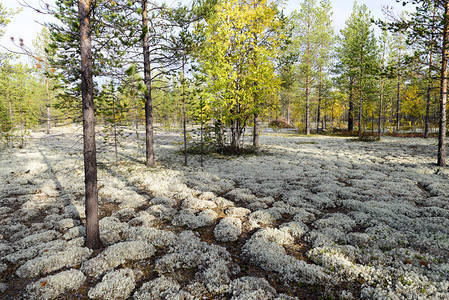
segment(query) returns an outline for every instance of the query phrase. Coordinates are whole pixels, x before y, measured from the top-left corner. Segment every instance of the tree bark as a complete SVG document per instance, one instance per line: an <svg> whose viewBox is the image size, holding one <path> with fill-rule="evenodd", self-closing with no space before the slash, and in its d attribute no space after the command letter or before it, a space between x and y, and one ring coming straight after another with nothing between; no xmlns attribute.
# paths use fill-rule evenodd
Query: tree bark
<svg viewBox="0 0 449 300"><path fill-rule="evenodd" d="M311 29L311 25L310 14L308 14L307 21L307 47L306 52L307 58L307 62L306 89L306 126L305 131L306 135L310 135L310 102L309 104L310 98L309 100L310 94L310 83L311 63L310 59L311 53L310 39Z"/></svg>
<svg viewBox="0 0 449 300"><path fill-rule="evenodd" d="M153 127L153 111L151 89L152 89L151 74L151 68L149 46L149 24L147 6L147 0L142 0L142 14L143 46L144 68L144 82L146 87L145 96L145 108L146 148L146 166L151 167L155 167L154 150Z"/></svg>
<svg viewBox="0 0 449 300"><path fill-rule="evenodd" d="M428 74L427 95L426 108L425 123L424 138L428 138L429 136L430 110L432 82L432 65L433 61L434 39L434 31L433 24L432 27L431 31L430 44L430 51L429 55ZM434 5L433 9L433 13L432 24L435 18L436 10Z"/></svg>
<svg viewBox="0 0 449 300"><path fill-rule="evenodd" d="M259 136L258 119L258 114L254 114L254 118L253 133L253 146L255 147L259 146Z"/></svg>
<svg viewBox="0 0 449 300"><path fill-rule="evenodd" d="M305 134L308 135L310 134L310 105L309 101L310 87L310 79L309 75L307 75L306 82L306 119L305 130Z"/></svg>
<svg viewBox="0 0 449 300"><path fill-rule="evenodd" d="M47 118L47 134L50 134L50 128L51 124L50 123L51 119L50 110L50 99L48 90L49 88L49 81L47 76L46 79L46 102L47 112L46 110Z"/></svg>
<svg viewBox="0 0 449 300"><path fill-rule="evenodd" d="M382 131L383 108L384 84L385 82L383 77L381 77L381 82L380 99L379 108L378 127L378 136L379 140L381 139ZM385 65L385 59L386 45L386 41L383 46L382 53L382 70L384 69Z"/></svg>
<svg viewBox="0 0 449 300"><path fill-rule="evenodd" d="M318 98L317 115L317 134L319 131L319 125L321 117L321 107L322 89L322 78L321 74L322 70L320 66L320 74L318 90Z"/></svg>
<svg viewBox="0 0 449 300"><path fill-rule="evenodd" d="M428 138L429 136L429 117L430 111L431 93L431 85L430 80L431 82L430 75L429 73L429 77L427 87L427 95L426 106L425 123L424 138ZM430 68L430 63L429 65L429 70ZM429 72L430 74L430 71Z"/></svg>
<svg viewBox="0 0 449 300"><path fill-rule="evenodd" d="M184 165L186 166L188 165L187 144L186 120L186 109L185 88L185 54L184 52L182 59L182 102L183 124L183 128L184 148ZM202 135L202 126L201 127L201 137ZM202 125L202 121L201 120L201 125Z"/></svg>
<svg viewBox="0 0 449 300"><path fill-rule="evenodd" d="M400 129L400 83L401 75L400 77L401 58L401 50L399 49L398 67L397 82L397 102L396 109L397 107L396 116L396 131L399 131Z"/></svg>
<svg viewBox="0 0 449 300"><path fill-rule="evenodd" d="M138 108L137 104L138 105L136 101L135 114L135 129L138 130Z"/></svg>
<svg viewBox="0 0 449 300"><path fill-rule="evenodd" d="M112 106L113 114L113 126L114 142L115 158L116 164L118 161L118 145L117 126L116 112L115 101L115 95L112 95L113 99L112 101L113 107Z"/></svg>
<svg viewBox="0 0 449 300"><path fill-rule="evenodd" d="M352 78L350 78L350 82L349 99L348 121L348 131L353 131L354 125L354 104L353 100L354 88L354 79Z"/></svg>
<svg viewBox="0 0 449 300"><path fill-rule="evenodd" d="M82 81L83 123L84 155L85 185L85 202L86 224L86 247L93 249L98 249L102 247L99 234L98 205L97 172L95 134L95 122L93 96L93 79L92 70L93 66L91 48L91 27L90 18L91 0L80 0L78 6L79 10L80 28L81 71Z"/></svg>
<svg viewBox="0 0 449 300"><path fill-rule="evenodd" d="M382 77L381 83L380 100L379 107L379 111L378 128L378 135L379 139L381 138L382 126L383 109L383 105L384 87L384 80Z"/></svg>
<svg viewBox="0 0 449 300"><path fill-rule="evenodd" d="M360 139L362 135L362 119L363 99L363 45L361 48L360 57L361 61L360 68L360 93L359 112L359 121L358 135Z"/></svg>
<svg viewBox="0 0 449 300"><path fill-rule="evenodd" d="M449 1L447 0L444 3L444 23L443 36L442 53L441 76L441 86L440 107L439 130L438 154L438 158L437 162L438 166L445 166L446 164L445 158L446 152L446 110L447 96L448 88L447 90L448 72L447 68L448 66L448 56L449 52L448 48L449 36L449 30L448 26L449 18Z"/></svg>

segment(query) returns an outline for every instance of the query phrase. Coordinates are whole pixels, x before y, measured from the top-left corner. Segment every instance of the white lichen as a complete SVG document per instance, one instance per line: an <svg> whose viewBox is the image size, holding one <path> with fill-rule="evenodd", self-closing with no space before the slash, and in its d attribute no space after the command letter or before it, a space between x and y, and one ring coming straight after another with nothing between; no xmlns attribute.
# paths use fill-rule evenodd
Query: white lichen
<svg viewBox="0 0 449 300"><path fill-rule="evenodd" d="M54 271L59 270L65 267L71 267L79 264L90 256L93 251L90 249L83 247L76 246L72 246L64 250L56 253L51 253L45 252L40 256L28 261L23 265L17 269L16 273L19 277L23 278L28 277L34 277L42 274L46 274Z"/></svg>
<svg viewBox="0 0 449 300"><path fill-rule="evenodd" d="M71 269L49 276L45 277L33 283L29 284L26 288L27 292L27 296L31 299L54 299L66 292L78 289L85 281L87 277L80 271L75 269Z"/></svg>
<svg viewBox="0 0 449 300"><path fill-rule="evenodd" d="M108 247L103 252L82 264L81 269L85 274L93 277L97 277L110 270L128 261L132 261L146 259L153 256L155 253L155 247L144 241L130 241L128 242L121 242Z"/></svg>
<svg viewBox="0 0 449 300"><path fill-rule="evenodd" d="M180 290L181 286L174 280L170 278L163 276L159 277L143 284L139 290L135 293L133 298L137 300L162 299L167 300L171 299L176 300L181 300Z"/></svg>
<svg viewBox="0 0 449 300"><path fill-rule="evenodd" d="M107 273L103 278L101 282L94 287L90 289L89 288L88 297L92 299L103 299L107 300L112 299L127 299L135 287L135 276L132 269L124 268Z"/></svg>
<svg viewBox="0 0 449 300"><path fill-rule="evenodd" d="M222 242L235 241L237 240L239 236L242 232L242 223L240 219L230 217L226 217L222 219L221 219L218 225L215 227L214 232L215 239Z"/></svg>

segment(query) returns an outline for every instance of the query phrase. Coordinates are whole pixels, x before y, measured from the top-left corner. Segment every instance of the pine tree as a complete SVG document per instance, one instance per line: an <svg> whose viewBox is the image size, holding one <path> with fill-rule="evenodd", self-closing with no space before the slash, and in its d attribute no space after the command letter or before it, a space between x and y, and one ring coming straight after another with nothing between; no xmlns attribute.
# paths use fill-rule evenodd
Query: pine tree
<svg viewBox="0 0 449 300"><path fill-rule="evenodd" d="M446 166L446 136L447 132L446 115L447 104L448 82L448 74L449 36L449 0L437 0L432 3L427 0L409 0L402 1L403 5L410 3L417 5L418 9L414 17L409 21L400 20L389 24L392 29L411 27L415 31L412 31L412 37L416 37L425 38L429 36L429 31L431 38L428 53L433 55L433 51L435 44L440 44L441 61L440 66L440 97L439 128L437 164L440 166ZM432 10L432 17L423 17L423 11L430 11L426 8L434 4L435 6L435 16ZM435 36L431 36L434 32ZM440 30L435 30L436 27Z"/></svg>
<svg viewBox="0 0 449 300"><path fill-rule="evenodd" d="M91 0L79 0L78 10L79 16L79 26L81 74L81 89L83 104L83 129L84 151L85 189L86 231L86 247L93 249L101 248L102 244L100 240L99 231L98 206L97 169L96 156L95 133L95 116L93 88L93 67L91 37L91 22L92 4Z"/></svg>
<svg viewBox="0 0 449 300"><path fill-rule="evenodd" d="M348 130L352 131L353 125L355 92L358 90L358 133L360 137L362 133L363 111L363 104L366 100L368 91L369 84L372 84L371 80L377 66L377 46L373 31L371 28L371 14L366 5L359 5L355 1L353 11L350 17L346 22L346 27L342 29L337 52L339 56L339 64L337 67L338 72L343 76L348 78L349 86L349 105Z"/></svg>
<svg viewBox="0 0 449 300"><path fill-rule="evenodd" d="M305 134L309 135L311 130L310 119L311 89L314 82L315 74L317 70L317 63L319 36L319 29L317 23L317 5L316 0L306 0L300 4L300 10L293 12L291 17L294 23L294 42L297 53L300 53L299 62L299 71L303 78L305 105Z"/></svg>
<svg viewBox="0 0 449 300"><path fill-rule="evenodd" d="M322 107L322 103L325 97L325 83L327 82L326 77L329 72L329 68L332 60L333 51L334 35L332 24L332 9L330 0L322 0L316 12L317 17L318 37L318 45L317 52L318 50L317 61L318 93L317 118L316 116L317 124L317 133L319 130L320 123L322 120L321 113Z"/></svg>

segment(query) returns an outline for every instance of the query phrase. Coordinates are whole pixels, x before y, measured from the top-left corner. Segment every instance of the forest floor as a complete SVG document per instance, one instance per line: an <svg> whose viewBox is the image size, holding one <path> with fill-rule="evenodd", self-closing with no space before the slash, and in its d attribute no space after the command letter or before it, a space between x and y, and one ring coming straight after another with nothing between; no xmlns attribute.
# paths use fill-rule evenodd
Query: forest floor
<svg viewBox="0 0 449 300"><path fill-rule="evenodd" d="M380 141L365 143L350 138L318 136L309 137L288 133L266 133L261 136L261 146L258 154L235 157L207 156L201 168L198 156L190 156L188 168L183 166L183 156L179 154L180 133L157 132L155 136L157 168L149 169L144 166L143 133L138 137L134 134L123 140L116 163L113 153L105 148L98 153L99 179L100 230L104 249L92 251L84 247L84 177L83 172L81 126L53 128L51 136L35 131L25 148L3 150L0 155L0 299L9 299L286 299L449 299L449 169L435 166L437 143L436 139L385 137Z"/></svg>

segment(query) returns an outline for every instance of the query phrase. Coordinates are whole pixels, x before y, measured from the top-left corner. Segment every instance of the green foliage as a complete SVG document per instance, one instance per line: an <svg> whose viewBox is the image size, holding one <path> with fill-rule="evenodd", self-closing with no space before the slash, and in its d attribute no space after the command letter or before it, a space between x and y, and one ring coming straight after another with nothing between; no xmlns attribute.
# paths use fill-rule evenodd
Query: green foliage
<svg viewBox="0 0 449 300"><path fill-rule="evenodd" d="M316 101L317 119L318 124L321 119L321 112L324 100L328 97L325 93L329 69L332 60L334 37L333 29L331 24L332 12L330 1L320 1L319 3L315 0L304 0L300 5L299 11L294 11L290 17L290 21L293 25L293 31L292 44L289 51L296 54L298 60L295 71L298 82L297 87L299 95L294 102L296 116L300 116L305 109L305 126L306 134L310 133L310 108Z"/></svg>
<svg viewBox="0 0 449 300"><path fill-rule="evenodd" d="M273 106L278 102L277 92L281 83L279 78L275 73L273 60L278 56L281 43L284 37L280 30L281 26L276 5L266 0L259 1L253 0L241 1L230 0L219 2L215 8L215 12L205 23L198 26L197 30L204 38L201 46L197 51L195 55L199 65L199 70L206 85L208 94L205 98L213 119L221 121L223 125L229 126L232 132L231 147L236 149L240 147L242 133L251 116L260 113L265 109Z"/></svg>
<svg viewBox="0 0 449 300"><path fill-rule="evenodd" d="M379 68L378 49L372 26L371 18L371 14L366 5L359 5L355 2L351 16L346 20L346 27L341 32L341 36L338 41L337 53L339 61L336 68L347 94L349 94L349 106L354 108L349 113L349 118L353 118L355 107L358 111L359 133L361 135L365 115L366 105L372 105L372 103L377 96L377 91L378 87L374 77L377 73Z"/></svg>
<svg viewBox="0 0 449 300"><path fill-rule="evenodd" d="M0 90L1 116L2 121L1 130L5 135L11 146L14 146L14 142L19 141L21 147L25 146L26 138L30 129L42 123L42 110L45 106L46 97L44 92L45 88L38 75L34 70L20 63L13 65L6 62L0 69Z"/></svg>
<svg viewBox="0 0 449 300"><path fill-rule="evenodd" d="M123 97L117 90L112 81L107 84L103 85L101 91L96 99L97 116L102 119L103 119L102 136L103 147L114 147L116 160L118 159L118 147L122 146L120 140L125 137L123 129L119 127L124 121L129 110L129 106L127 102L127 98Z"/></svg>
<svg viewBox="0 0 449 300"><path fill-rule="evenodd" d="M8 145L11 139L12 129L13 129L12 124L7 108L2 100L1 102L0 100L0 146L3 146Z"/></svg>

